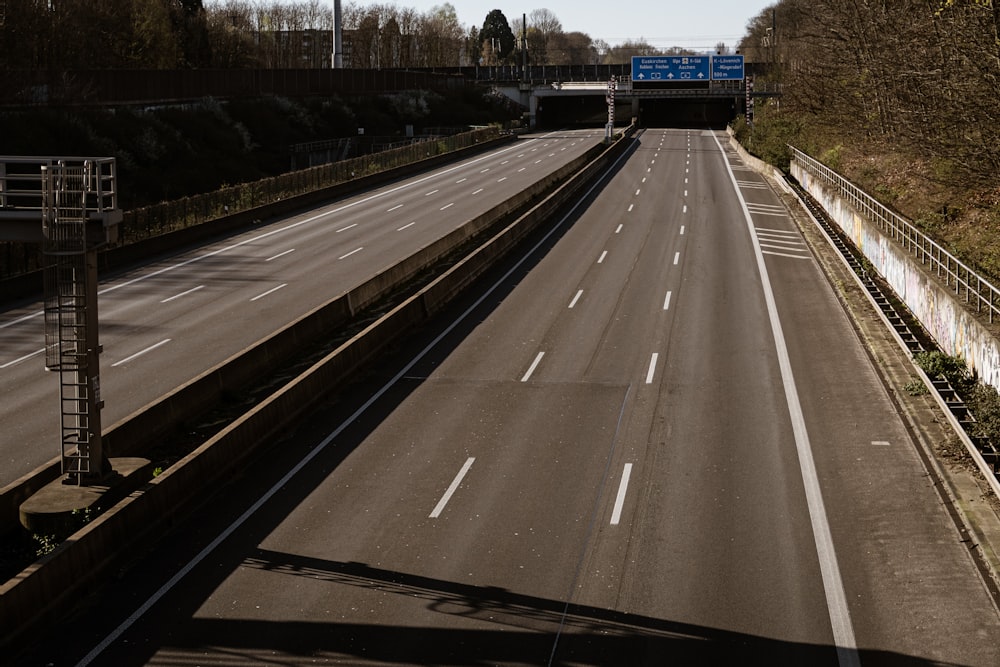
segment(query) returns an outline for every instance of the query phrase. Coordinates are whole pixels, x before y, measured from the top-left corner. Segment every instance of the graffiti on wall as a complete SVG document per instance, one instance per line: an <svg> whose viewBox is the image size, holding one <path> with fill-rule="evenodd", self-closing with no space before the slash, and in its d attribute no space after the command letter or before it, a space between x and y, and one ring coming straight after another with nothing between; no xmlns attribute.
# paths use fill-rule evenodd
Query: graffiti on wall
<svg viewBox="0 0 1000 667"><path fill-rule="evenodd" d="M965 359L970 369L984 382L1000 390L1000 346L990 332L957 300L952 292L931 279L925 274L920 263L882 234L879 229L856 211L834 191L793 161L792 173L802 185L823 207L835 222L862 252L875 270L881 275L945 353Z"/></svg>

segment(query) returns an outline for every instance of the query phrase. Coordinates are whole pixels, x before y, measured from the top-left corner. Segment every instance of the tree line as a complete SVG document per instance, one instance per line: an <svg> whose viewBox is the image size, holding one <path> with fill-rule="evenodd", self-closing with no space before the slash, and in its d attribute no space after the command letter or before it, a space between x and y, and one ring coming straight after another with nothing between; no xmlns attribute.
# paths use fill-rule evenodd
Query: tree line
<svg viewBox="0 0 1000 667"><path fill-rule="evenodd" d="M992 183L1000 165L1000 3L995 0L895 0L886 3L867 0L781 0L751 20L740 48L752 61L771 64L766 77L782 84L781 101L762 106L763 119L778 123L792 119L805 120L813 137L822 134L903 150L928 162L938 180L978 185Z"/></svg>
<svg viewBox="0 0 1000 667"><path fill-rule="evenodd" d="M69 0L0 0L0 69L21 70L227 68L286 68L308 66L329 66L329 53L332 49L333 9L330 0L305 0L290 3L271 0ZM446 2L425 12L389 4L345 3L343 7L345 66L363 68L447 67L507 64L549 65L627 63L633 55L659 55L684 53L681 48L658 50L640 38L612 46L583 32L565 31L557 16L546 8L508 19L501 10L492 10L480 25L463 26L459 21L454 5ZM308 53L322 50L325 58L307 58Z"/></svg>

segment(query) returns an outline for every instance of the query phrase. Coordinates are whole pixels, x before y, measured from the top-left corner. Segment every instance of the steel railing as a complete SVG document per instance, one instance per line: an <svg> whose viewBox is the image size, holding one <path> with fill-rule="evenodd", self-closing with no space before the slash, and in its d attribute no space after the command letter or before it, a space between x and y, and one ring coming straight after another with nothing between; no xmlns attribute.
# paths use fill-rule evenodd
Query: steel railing
<svg viewBox="0 0 1000 667"><path fill-rule="evenodd" d="M988 314L989 322L993 323L995 313L1000 315L1000 290L989 281L918 229L912 222L880 203L856 185L825 165L790 145L792 161L798 163L801 168L835 189L841 197L852 205L854 209L936 274L939 279L969 305L975 305L977 312Z"/></svg>

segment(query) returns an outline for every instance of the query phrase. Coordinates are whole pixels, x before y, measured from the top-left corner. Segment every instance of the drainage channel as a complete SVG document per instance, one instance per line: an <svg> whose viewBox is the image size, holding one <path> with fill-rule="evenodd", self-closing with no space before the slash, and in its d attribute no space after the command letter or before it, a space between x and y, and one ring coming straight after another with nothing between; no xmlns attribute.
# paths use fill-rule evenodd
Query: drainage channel
<svg viewBox="0 0 1000 667"><path fill-rule="evenodd" d="M822 207L796 182L789 180L789 184L857 276L871 297L912 355L936 348L911 315L889 297L886 291L870 270L864 257L835 224ZM988 438L976 434L976 419L955 388L945 379L939 377L930 379L934 389L997 476L1000 465L1000 449Z"/></svg>

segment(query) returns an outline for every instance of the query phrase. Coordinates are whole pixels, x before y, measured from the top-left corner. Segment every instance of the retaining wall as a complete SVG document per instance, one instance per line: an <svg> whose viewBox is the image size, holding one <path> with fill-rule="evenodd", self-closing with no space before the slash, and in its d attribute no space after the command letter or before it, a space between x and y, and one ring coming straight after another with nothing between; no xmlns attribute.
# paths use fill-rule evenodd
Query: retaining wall
<svg viewBox="0 0 1000 667"><path fill-rule="evenodd" d="M965 359L970 369L976 373L982 381L1000 389L1000 346L991 331L976 318L951 291L928 276L919 262L885 235L844 200L830 187L793 161L791 165L791 173L809 194L816 199L890 285L898 296L945 353Z"/></svg>

